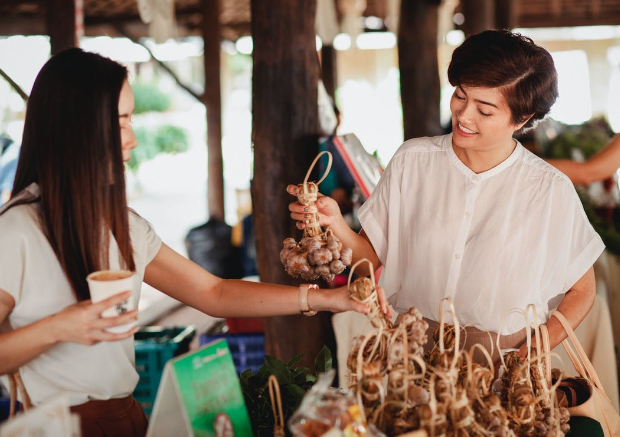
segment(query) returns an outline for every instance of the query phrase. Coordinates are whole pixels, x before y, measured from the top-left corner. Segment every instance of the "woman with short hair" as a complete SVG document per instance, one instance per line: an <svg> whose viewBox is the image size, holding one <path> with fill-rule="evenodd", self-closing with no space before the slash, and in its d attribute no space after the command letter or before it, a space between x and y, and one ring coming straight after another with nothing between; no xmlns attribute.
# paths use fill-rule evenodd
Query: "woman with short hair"
<svg viewBox="0 0 620 437"><path fill-rule="evenodd" d="M527 355L525 319L511 310L525 310L528 304L533 304L540 319L547 321L552 349L567 336L556 318L549 319L550 310L557 306L575 328L591 309L595 296L593 264L604 249L604 244L589 222L571 181L562 173L528 151L513 137L513 133L531 128L547 114L558 96L557 75L551 55L527 37L505 30L489 30L469 37L454 51L448 70L448 78L455 89L450 102L453 132L449 135L411 139L403 144L391 160L375 190L358 213L363 229L358 235L349 229L332 198L322 197L316 202L322 225L330 227L343 243L353 249L354 260L368 257L376 267L383 265L380 283L394 309L400 314L415 306L429 322L431 332L437 325L440 300L451 298L461 325L468 325L465 348L479 342L491 350L490 336L501 335L501 349L520 348L521 355ZM304 228L306 215L316 211L293 202L289 208L300 229ZM288 186L289 193L296 194L296 187Z"/></svg>

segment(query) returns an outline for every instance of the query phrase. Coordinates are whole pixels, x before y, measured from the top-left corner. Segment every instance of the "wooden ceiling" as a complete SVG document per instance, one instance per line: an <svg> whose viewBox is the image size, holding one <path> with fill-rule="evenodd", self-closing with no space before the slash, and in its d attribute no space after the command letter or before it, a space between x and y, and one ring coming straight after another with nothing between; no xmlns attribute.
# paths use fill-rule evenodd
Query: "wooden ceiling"
<svg viewBox="0 0 620 437"><path fill-rule="evenodd" d="M589 25L620 25L620 0L494 0L498 1L512 1L514 6L516 27L551 27ZM130 26L134 35L147 35L146 27L140 21L136 0L83 0L85 35L118 35L118 26ZM0 35L33 34L45 34L45 0L0 0ZM220 0L221 6L220 18L222 26L222 36L227 39L234 40L241 36L250 34L250 0ZM176 17L180 36L199 34L199 25L201 18L199 7L200 0L175 0ZM367 7L364 15L384 16L387 0L366 0ZM338 3L347 0L334 0Z"/></svg>
<svg viewBox="0 0 620 437"><path fill-rule="evenodd" d="M517 15L518 27L551 27L574 26L603 25L620 25L620 0L517 0Z"/></svg>
<svg viewBox="0 0 620 437"><path fill-rule="evenodd" d="M146 26L141 23L136 0L83 0L85 34L89 36L104 35L113 35L118 33L115 28L119 26L131 26L134 33L146 35ZM45 0L0 0L0 35L33 34L45 34L45 26L46 4ZM250 0L220 0L220 20L224 38L235 40L241 36L250 34ZM175 14L180 36L198 34L201 20L200 5L200 0L175 0Z"/></svg>

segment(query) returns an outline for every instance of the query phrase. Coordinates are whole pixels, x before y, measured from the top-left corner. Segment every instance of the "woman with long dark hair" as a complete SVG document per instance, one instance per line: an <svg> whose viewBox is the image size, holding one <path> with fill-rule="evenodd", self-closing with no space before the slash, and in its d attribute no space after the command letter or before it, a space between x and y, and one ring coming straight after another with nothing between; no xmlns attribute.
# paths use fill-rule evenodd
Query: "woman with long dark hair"
<svg viewBox="0 0 620 437"><path fill-rule="evenodd" d="M35 82L28 102L22 146L11 201L0 210L0 321L5 329L0 335L0 376L19 370L32 402L36 405L61 394L69 395L72 410L81 416L83 436L115 435L132 436L144 435L147 423L143 413L131 395L139 378L134 366L133 335L137 328L121 333L112 333L105 330L137 320L137 309L114 318L101 318L102 311L127 299L132 292L124 292L95 304L91 302L86 276L95 271L110 269L130 269L140 280L132 294L139 295L139 285L142 281L190 306L217 317L271 316L297 314L323 310L367 312L367 307L350 299L346 289L320 290L263 284L217 278L163 244L150 225L127 207L123 162L129 161L131 151L137 144L131 125L134 103L125 67L104 57L77 49L70 49L51 58L42 68Z"/></svg>

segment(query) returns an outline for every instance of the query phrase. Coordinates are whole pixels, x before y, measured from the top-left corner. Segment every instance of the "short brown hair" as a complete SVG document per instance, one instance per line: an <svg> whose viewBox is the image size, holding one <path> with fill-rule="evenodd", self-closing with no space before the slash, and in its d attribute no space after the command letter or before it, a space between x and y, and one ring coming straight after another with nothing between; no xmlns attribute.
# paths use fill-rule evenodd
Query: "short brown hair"
<svg viewBox="0 0 620 437"><path fill-rule="evenodd" d="M552 57L548 51L534 43L531 38L506 30L487 30L469 37L458 47L454 50L448 70L448 78L451 85L456 86L463 85L499 88L510 109L515 123L521 123L532 115L521 130L528 130L547 115L558 96L557 74Z"/></svg>

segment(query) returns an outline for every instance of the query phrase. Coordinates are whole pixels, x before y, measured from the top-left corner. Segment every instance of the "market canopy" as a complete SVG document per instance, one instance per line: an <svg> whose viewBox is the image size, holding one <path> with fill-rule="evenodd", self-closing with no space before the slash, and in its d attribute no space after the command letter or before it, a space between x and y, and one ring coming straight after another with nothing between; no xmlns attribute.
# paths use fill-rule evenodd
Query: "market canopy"
<svg viewBox="0 0 620 437"><path fill-rule="evenodd" d="M620 23L620 0L590 0L586 1L566 0L461 0L458 6L458 0L425 0L431 4L450 3L455 4L457 13L462 10L476 10L478 14L497 15L509 10L509 19L497 20L503 27L552 27L598 25L614 25ZM148 27L141 22L137 0L83 0L84 25L85 35L118 35L117 25L131 26L133 35L148 36ZM40 0L6 0L0 3L0 35L15 35L46 34L46 9L62 2L55 0L44 1ZM251 6L249 0L220 0L221 37L234 41L240 37L250 35ZM387 22L398 23L399 0L325 0L335 4L339 23L348 15L375 16L383 19L390 18ZM179 36L201 34L202 0L174 0L173 4ZM155 2L148 0L139 4L166 5L166 1Z"/></svg>

